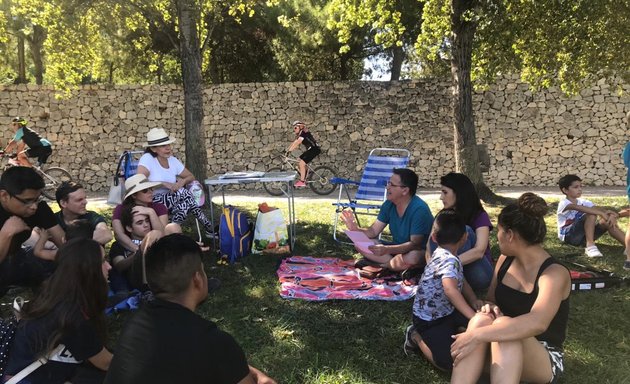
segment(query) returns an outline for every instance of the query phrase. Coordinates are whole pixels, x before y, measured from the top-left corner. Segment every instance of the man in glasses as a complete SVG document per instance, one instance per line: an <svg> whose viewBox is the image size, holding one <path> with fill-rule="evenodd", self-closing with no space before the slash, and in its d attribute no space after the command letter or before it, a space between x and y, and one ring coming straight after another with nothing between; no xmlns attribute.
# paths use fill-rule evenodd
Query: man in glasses
<svg viewBox="0 0 630 384"><path fill-rule="evenodd" d="M93 239L103 245L105 245L111 241L113 237L111 229L108 226L104 217L95 212L86 209L87 199L85 190L81 184L71 181L69 182L65 181L57 188L55 196L61 210L55 214L58 223L65 232L68 225L77 220L85 220L91 225L93 233Z"/></svg>
<svg viewBox="0 0 630 384"><path fill-rule="evenodd" d="M342 219L350 231L363 231L367 237L374 240L374 244L369 246L369 252L356 248L365 258L381 267L396 271L402 271L422 265L424 261L424 249L433 224L433 216L427 204L415 194L418 182L418 175L410 169L401 168L394 170L387 184L387 201L384 202L374 223L369 228L359 228L356 223L352 211L343 211ZM387 225L394 240L390 243L378 243L377 238Z"/></svg>
<svg viewBox="0 0 630 384"><path fill-rule="evenodd" d="M34 286L38 285L54 271L54 262L50 260L45 260L39 255L35 255L32 249L21 246L29 238L32 229L36 227L46 230L51 241L58 247L63 243L64 231L58 224L52 211L46 203L40 199L41 192L45 185L43 179L32 168L15 166L6 170L0 178L0 296L4 294L10 285Z"/></svg>

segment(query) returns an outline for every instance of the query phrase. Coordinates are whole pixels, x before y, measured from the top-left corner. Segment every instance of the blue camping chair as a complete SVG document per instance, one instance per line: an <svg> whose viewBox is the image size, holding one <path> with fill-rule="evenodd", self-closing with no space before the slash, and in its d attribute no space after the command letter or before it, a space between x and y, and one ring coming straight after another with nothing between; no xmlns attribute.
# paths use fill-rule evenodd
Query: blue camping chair
<svg viewBox="0 0 630 384"><path fill-rule="evenodd" d="M337 178L333 178L330 182L340 185L339 193L337 202L332 204L336 207L333 230L333 236L334 240L344 243L351 243L337 239L337 226L339 221L339 217L342 211L347 208L352 209L356 219L357 225L361 226L358 215L377 216L380 208L386 197L386 186L389 179L393 173L393 168L406 168L409 162L410 153L407 149L389 148L377 148L370 151L360 182L347 179ZM359 186L353 199L352 199L349 188L351 186Z"/></svg>

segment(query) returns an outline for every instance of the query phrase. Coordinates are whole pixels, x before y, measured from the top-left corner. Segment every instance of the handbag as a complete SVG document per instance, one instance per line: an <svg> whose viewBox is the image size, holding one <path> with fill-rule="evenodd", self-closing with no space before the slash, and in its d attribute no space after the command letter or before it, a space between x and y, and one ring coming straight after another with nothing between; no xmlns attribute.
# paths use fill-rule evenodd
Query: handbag
<svg viewBox="0 0 630 384"><path fill-rule="evenodd" d="M118 176L114 176L114 177L111 183L108 196L107 203L111 205L117 205L122 204L124 194L125 190L124 189L124 185Z"/></svg>
<svg viewBox="0 0 630 384"><path fill-rule="evenodd" d="M113 177L110 187L108 196L107 203L111 205L117 205L122 204L123 199L125 191L124 184L121 180L121 176L126 177L122 171L123 163L125 163L125 166L129 164L129 161L124 161L129 155L126 150L120 157L115 171Z"/></svg>

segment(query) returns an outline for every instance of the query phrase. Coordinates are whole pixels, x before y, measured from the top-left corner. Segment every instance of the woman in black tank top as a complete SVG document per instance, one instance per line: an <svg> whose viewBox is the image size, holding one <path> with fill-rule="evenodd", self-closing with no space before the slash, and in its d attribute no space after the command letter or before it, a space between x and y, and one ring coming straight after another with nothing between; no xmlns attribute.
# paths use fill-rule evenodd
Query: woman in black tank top
<svg viewBox="0 0 630 384"><path fill-rule="evenodd" d="M503 208L498 219L498 242L502 254L498 260L486 303L480 312L471 319L466 332L456 335L450 350L454 361L451 383L476 383L484 368L488 368L491 378L499 378L503 381L516 383L523 381L534 383L544 383L555 382L563 370L563 357L562 346L565 339L569 308L570 276L567 269L549 256L542 246L546 233L546 227L543 218L547 211L547 205L543 199L532 193L525 193L515 203Z"/></svg>

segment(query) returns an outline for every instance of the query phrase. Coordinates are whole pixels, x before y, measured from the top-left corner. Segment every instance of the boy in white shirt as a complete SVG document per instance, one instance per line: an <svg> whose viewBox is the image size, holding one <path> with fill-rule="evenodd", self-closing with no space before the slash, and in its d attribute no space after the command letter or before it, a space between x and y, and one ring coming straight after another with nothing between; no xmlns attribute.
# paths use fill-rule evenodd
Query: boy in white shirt
<svg viewBox="0 0 630 384"><path fill-rule="evenodd" d="M599 257L603 256L595 244L595 240L607 232L621 244L625 244L625 233L617 226L618 213L604 208L595 206L592 202L581 198L583 186L582 181L577 175L568 174L559 179L559 188L566 197L559 202L557 211L558 233L559 239L565 243L576 246L585 246L585 255L589 257ZM597 216L602 217L599 221Z"/></svg>

